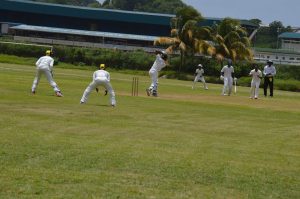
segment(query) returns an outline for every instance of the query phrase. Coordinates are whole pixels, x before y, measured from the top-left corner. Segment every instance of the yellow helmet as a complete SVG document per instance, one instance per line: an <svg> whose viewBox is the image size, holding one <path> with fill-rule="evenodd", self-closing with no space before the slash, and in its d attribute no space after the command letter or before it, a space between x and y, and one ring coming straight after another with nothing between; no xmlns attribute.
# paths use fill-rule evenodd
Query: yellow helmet
<svg viewBox="0 0 300 199"><path fill-rule="evenodd" d="M105 69L105 64L100 64L100 69Z"/></svg>
<svg viewBox="0 0 300 199"><path fill-rule="evenodd" d="M46 53L46 55L51 55L51 50L47 50Z"/></svg>

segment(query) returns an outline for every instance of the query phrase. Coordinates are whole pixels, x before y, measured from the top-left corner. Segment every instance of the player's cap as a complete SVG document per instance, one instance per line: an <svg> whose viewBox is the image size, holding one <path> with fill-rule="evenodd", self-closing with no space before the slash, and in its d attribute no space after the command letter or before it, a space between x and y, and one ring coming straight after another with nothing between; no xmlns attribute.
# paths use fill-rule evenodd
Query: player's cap
<svg viewBox="0 0 300 199"><path fill-rule="evenodd" d="M100 66L100 69L105 69L105 64L100 64L99 68Z"/></svg>
<svg viewBox="0 0 300 199"><path fill-rule="evenodd" d="M46 55L51 55L51 50L46 50Z"/></svg>
<svg viewBox="0 0 300 199"><path fill-rule="evenodd" d="M203 67L202 64L198 64L198 67Z"/></svg>
<svg viewBox="0 0 300 199"><path fill-rule="evenodd" d="M267 63L273 64L273 61L271 60L267 60Z"/></svg>

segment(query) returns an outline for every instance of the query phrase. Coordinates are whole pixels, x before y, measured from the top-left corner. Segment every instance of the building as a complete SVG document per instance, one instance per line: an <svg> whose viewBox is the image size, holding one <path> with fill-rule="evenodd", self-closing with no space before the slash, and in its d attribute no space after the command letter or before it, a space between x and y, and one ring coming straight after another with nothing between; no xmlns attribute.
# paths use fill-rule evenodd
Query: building
<svg viewBox="0 0 300 199"><path fill-rule="evenodd" d="M0 0L0 21L3 34L12 34L17 41L52 44L53 45L60 44L67 45L108 48L115 48L127 50L129 49L133 50L139 48L149 51L153 51L153 41L158 37L170 35L171 27L171 20L176 15L115 10L83 7L44 3L18 0ZM211 25L215 23L219 23L222 19L218 18L208 18L203 21L201 25ZM249 30L256 29L256 25L241 19L241 24Z"/></svg>
<svg viewBox="0 0 300 199"><path fill-rule="evenodd" d="M278 38L279 39L281 40L281 48L284 49L294 51L296 51L300 53L300 32L286 32L281 34L280 34Z"/></svg>
<svg viewBox="0 0 300 199"><path fill-rule="evenodd" d="M281 64L296 65L300 65L300 52L292 51L291 50L279 49L259 48L254 48L254 60L258 61L259 62L264 62L264 64L267 60L271 60L276 64Z"/></svg>

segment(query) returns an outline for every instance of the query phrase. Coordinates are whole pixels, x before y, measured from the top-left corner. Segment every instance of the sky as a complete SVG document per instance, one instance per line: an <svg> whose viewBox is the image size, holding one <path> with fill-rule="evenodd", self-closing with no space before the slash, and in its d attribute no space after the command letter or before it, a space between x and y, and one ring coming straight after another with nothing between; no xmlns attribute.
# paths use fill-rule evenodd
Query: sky
<svg viewBox="0 0 300 199"><path fill-rule="evenodd" d="M229 17L239 19L252 19L256 18L261 20L262 24L266 25L274 21L281 21L284 26L300 27L300 0L182 0L185 4L191 5L199 11L203 17L213 17L220 18Z"/></svg>

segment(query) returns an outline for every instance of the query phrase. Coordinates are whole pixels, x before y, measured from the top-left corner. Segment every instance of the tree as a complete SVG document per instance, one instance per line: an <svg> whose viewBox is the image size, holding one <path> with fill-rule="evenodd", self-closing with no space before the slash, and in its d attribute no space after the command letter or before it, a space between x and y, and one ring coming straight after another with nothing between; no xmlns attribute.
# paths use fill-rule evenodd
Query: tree
<svg viewBox="0 0 300 199"><path fill-rule="evenodd" d="M273 22L269 24L269 31L270 35L275 36L277 37L282 31L283 33L284 27L281 21L273 21Z"/></svg>
<svg viewBox="0 0 300 199"><path fill-rule="evenodd" d="M224 58L231 59L234 61L239 60L252 60L253 56L253 55L251 48L250 49L251 43L247 36L247 30L240 26L240 21L229 18L224 18L226 19L222 20L220 24L215 27L217 28L213 31L214 33L214 41L216 45L216 57L222 64L222 62Z"/></svg>
<svg viewBox="0 0 300 199"><path fill-rule="evenodd" d="M49 3L64 4L68 5L83 6L93 5L94 6L98 4L100 7L100 3L98 1L94 0L33 0L31 1L44 2Z"/></svg>
<svg viewBox="0 0 300 199"><path fill-rule="evenodd" d="M154 45L163 45L167 46L167 53L172 53L175 51L179 50L181 59L181 65L180 63L179 74L184 63L186 56L194 56L195 53L199 53L203 54L214 55L215 49L208 41L204 40L210 38L210 29L204 27L200 27L198 24L202 17L200 13L191 6L180 9L177 13L177 17L172 20L171 24L172 28L171 33L171 37L161 37L154 41Z"/></svg>
<svg viewBox="0 0 300 199"><path fill-rule="evenodd" d="M174 14L179 9L186 6L181 0L167 0L169 1L161 0L151 0L153 1L145 0L113 0L112 4L110 0L105 0L103 3L103 8L118 9L122 10L137 11L149 12L160 13L165 13Z"/></svg>
<svg viewBox="0 0 300 199"><path fill-rule="evenodd" d="M263 22L259 19L255 18L256 19L251 19L249 20L250 22L259 26L261 26L259 25Z"/></svg>

